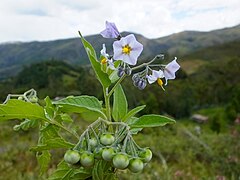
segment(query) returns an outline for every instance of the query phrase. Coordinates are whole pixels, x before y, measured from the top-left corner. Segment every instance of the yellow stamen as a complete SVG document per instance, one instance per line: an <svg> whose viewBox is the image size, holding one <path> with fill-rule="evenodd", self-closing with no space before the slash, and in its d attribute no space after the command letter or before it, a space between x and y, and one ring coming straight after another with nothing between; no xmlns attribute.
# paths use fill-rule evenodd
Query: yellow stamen
<svg viewBox="0 0 240 180"><path fill-rule="evenodd" d="M102 64L106 64L107 63L107 59L105 58L104 57L101 61Z"/></svg>
<svg viewBox="0 0 240 180"><path fill-rule="evenodd" d="M162 87L161 88L165 91L164 87L163 86L163 82L159 77L157 80L158 85Z"/></svg>
<svg viewBox="0 0 240 180"><path fill-rule="evenodd" d="M129 55L132 49L131 48L128 44L122 47L122 52L125 54Z"/></svg>
<svg viewBox="0 0 240 180"><path fill-rule="evenodd" d="M163 85L163 81L159 78L157 80L158 85L161 86Z"/></svg>

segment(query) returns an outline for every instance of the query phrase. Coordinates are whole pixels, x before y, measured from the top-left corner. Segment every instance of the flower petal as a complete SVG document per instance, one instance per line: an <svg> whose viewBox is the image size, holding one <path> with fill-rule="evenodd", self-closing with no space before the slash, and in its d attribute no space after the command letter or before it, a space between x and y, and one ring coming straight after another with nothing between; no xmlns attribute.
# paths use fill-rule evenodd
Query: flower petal
<svg viewBox="0 0 240 180"><path fill-rule="evenodd" d="M175 79L176 76L175 75L176 71L180 68L180 66L176 61L177 58L175 56L175 59L166 66L163 72L164 74L164 78L165 76L166 81L165 85L167 85L167 80L170 79Z"/></svg>
<svg viewBox="0 0 240 180"><path fill-rule="evenodd" d="M101 32L100 34L105 38L117 38L120 34L115 24L116 23L113 23L106 21L106 29Z"/></svg>
<svg viewBox="0 0 240 180"><path fill-rule="evenodd" d="M141 53L143 49L143 45L137 41L136 40L135 36L132 34L129 35L125 37L122 37L119 41L115 41L113 44L113 46L114 56L113 56L115 60L121 60L126 63L130 65L136 65L137 61L137 59ZM125 54L123 51L123 47L126 47L124 46L129 46L131 49L129 54ZM123 55L121 56L120 57L120 52ZM122 57L121 59L119 58Z"/></svg>
<svg viewBox="0 0 240 180"><path fill-rule="evenodd" d="M154 83L157 79L155 76L151 75L147 75L146 77L148 80L149 84L150 84Z"/></svg>

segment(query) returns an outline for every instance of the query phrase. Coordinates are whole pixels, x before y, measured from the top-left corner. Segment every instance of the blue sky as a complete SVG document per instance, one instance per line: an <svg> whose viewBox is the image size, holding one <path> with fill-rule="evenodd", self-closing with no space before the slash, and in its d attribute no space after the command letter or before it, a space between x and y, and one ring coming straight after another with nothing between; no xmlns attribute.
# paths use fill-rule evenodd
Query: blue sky
<svg viewBox="0 0 240 180"><path fill-rule="evenodd" d="M210 0L206 1L200 0L115 0L107 0L103 1L95 0L19 0L0 0L0 23L1 29L0 38L0 42L17 41L29 41L38 40L42 41L49 40L69 38L78 36L77 30L80 30L83 35L97 34L104 29L106 19L107 20L115 23L120 31L130 31L142 34L149 38L156 38L187 30L207 31L221 28L234 26L240 23L240 0Z"/></svg>

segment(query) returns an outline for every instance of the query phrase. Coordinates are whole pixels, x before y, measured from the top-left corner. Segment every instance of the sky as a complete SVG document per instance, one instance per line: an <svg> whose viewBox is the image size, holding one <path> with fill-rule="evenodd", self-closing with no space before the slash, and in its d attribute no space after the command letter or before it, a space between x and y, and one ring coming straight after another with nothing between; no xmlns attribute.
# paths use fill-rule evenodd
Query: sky
<svg viewBox="0 0 240 180"><path fill-rule="evenodd" d="M148 0L107 0L103 1L97 0L0 0L0 43L7 42L23 41L26 42L35 40L42 41L78 37L79 29L83 35L88 35L97 34L105 29L105 21L114 22L120 31L129 31L141 34L148 38L156 38L165 36L186 30L207 31L229 27L240 24L240 0Z"/></svg>

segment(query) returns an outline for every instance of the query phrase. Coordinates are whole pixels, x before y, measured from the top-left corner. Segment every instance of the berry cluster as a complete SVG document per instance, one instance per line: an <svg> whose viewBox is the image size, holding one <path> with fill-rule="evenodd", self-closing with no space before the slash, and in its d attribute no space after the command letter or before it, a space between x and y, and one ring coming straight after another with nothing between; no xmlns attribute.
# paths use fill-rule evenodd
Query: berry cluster
<svg viewBox="0 0 240 180"><path fill-rule="evenodd" d="M136 173L142 171L144 167L144 165L150 161L152 157L152 153L150 149L146 148L140 148L133 139L131 133L130 129L128 125L122 122L108 122L102 119L98 119L85 130L76 146L71 150L67 151L64 156L64 160L71 165L80 165L84 167L90 167L94 166L96 160L103 160L109 162L114 169L120 169L122 170L128 168L132 172Z"/></svg>

